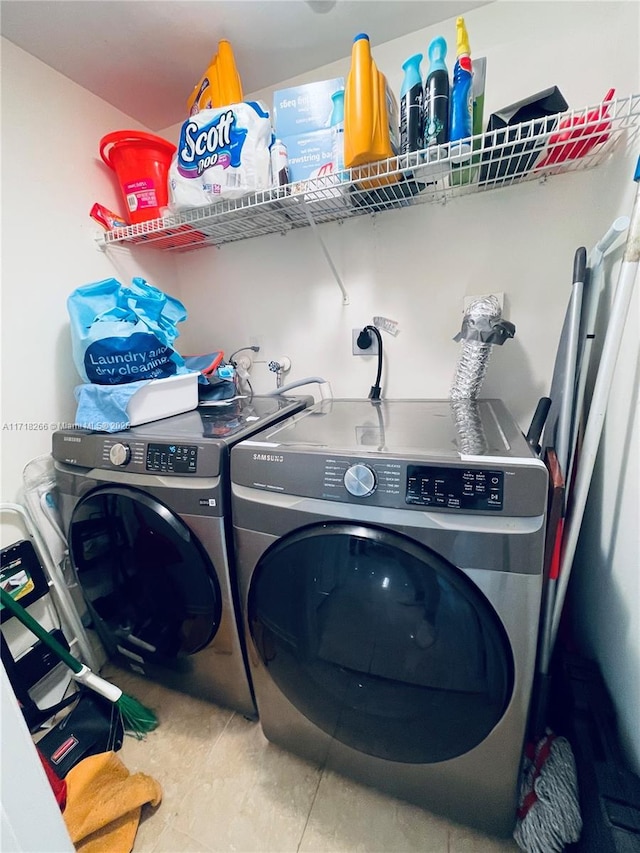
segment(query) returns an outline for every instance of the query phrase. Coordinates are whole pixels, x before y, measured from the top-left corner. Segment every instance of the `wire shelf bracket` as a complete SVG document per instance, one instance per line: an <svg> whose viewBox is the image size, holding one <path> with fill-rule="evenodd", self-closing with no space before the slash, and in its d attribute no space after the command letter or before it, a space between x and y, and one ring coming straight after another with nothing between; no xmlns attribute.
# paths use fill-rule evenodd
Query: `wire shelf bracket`
<svg viewBox="0 0 640 853"><path fill-rule="evenodd" d="M342 304L346 306L350 304L349 296L345 288L340 275L337 270L330 253L325 244L313 217L313 215L307 203L303 199L302 204L310 226L315 236L318 241L342 294Z"/></svg>

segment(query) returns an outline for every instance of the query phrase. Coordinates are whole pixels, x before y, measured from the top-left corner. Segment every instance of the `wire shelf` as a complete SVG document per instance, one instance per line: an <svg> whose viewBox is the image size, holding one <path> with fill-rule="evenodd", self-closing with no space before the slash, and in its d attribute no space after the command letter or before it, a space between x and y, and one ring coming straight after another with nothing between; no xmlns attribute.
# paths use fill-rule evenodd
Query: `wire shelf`
<svg viewBox="0 0 640 853"><path fill-rule="evenodd" d="M167 251L184 252L274 233L285 233L298 228L427 203L445 203L452 198L505 187L529 181L545 181L549 176L592 168L607 160L615 148L637 146L640 124L640 95L632 95L626 98L613 100L605 106L599 104L477 135L462 141L434 147L345 171L341 180L332 175L255 193L236 200L229 200L106 232L98 238L103 247L144 245Z"/></svg>

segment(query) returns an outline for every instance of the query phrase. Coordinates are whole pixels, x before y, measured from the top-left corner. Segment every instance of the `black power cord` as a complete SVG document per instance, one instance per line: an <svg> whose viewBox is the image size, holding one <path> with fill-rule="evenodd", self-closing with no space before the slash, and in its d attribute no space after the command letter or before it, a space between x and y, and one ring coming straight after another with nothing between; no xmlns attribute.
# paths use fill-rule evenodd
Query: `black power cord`
<svg viewBox="0 0 640 853"><path fill-rule="evenodd" d="M257 353L260 349L260 346L255 345L248 346L242 347L233 352L229 358L229 363L233 365L234 367L238 365L234 362L234 357L240 352L250 350Z"/></svg>
<svg viewBox="0 0 640 853"><path fill-rule="evenodd" d="M383 353L383 347L382 338L379 329L372 325L366 325L359 334L357 340L357 344L360 349L368 349L371 345L371 333L376 335L378 343L378 363L376 379L374 384L371 388L368 398L372 400L380 400L381 396L381 389L380 385L382 369Z"/></svg>

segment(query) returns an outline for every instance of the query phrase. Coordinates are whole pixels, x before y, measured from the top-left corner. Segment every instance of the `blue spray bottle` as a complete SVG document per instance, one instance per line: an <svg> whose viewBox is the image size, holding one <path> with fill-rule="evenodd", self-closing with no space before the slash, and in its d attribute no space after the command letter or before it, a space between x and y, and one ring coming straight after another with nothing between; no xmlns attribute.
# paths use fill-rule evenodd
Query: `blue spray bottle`
<svg viewBox="0 0 640 853"><path fill-rule="evenodd" d="M472 87L472 66L468 36L463 17L458 17L456 21L457 47L457 57L453 73L453 85L451 94L450 127L451 156L458 158L468 156L471 152L471 140L461 145L459 140L465 140L472 135L473 110Z"/></svg>
<svg viewBox="0 0 640 853"><path fill-rule="evenodd" d="M400 153L403 154L415 151L421 150L423 146L423 101L422 78L420 68L420 64L423 58L422 54L415 54L407 59L403 64L404 75L400 95L401 104L400 113Z"/></svg>

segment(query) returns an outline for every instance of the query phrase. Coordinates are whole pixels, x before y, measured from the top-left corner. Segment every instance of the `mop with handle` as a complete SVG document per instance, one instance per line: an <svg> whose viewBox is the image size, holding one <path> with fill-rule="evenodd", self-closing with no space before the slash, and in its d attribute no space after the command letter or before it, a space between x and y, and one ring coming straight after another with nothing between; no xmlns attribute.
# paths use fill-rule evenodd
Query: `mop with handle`
<svg viewBox="0 0 640 853"><path fill-rule="evenodd" d="M578 454L577 449L580 418L584 403L586 384L592 345L594 339L599 292L595 287L600 285L603 259L606 253L629 226L629 217L623 216L616 219L612 225L591 251L588 258L589 286L582 311L585 318L583 340L576 353L575 390L569 392L574 402L568 417L569 423L564 455L565 467L559 466L563 482L563 504L571 493L574 469ZM542 735L541 722L546 715L546 694L548 690L548 674L553 647L551 632L558 577L560 573L562 546L567 508L564 504L555 535L552 562L547 587L540 631L542 638L539 657L538 672L542 694L537 700L535 737Z"/></svg>
<svg viewBox="0 0 640 853"><path fill-rule="evenodd" d="M76 659L6 591L0 587L0 604L5 608L50 649L58 659L72 671L72 677L78 682L102 696L115 705L121 716L125 730L133 734L140 739L148 732L154 730L158 724L157 718L153 712L144 706L134 698L124 694L122 690L96 674L87 666Z"/></svg>
<svg viewBox="0 0 640 853"><path fill-rule="evenodd" d="M574 464L577 460L577 448L580 430L580 421L585 398L587 377L590 361L593 342L596 336L596 322L598 302L602 286L602 272L604 256L607 252L626 231L630 221L626 215L617 218L588 255L589 286L585 296L582 312L584 316L584 331L578 354L578 359L573 417L570 431L571 439L568 462L565 477L567 485L572 484Z"/></svg>
<svg viewBox="0 0 640 853"><path fill-rule="evenodd" d="M606 332L585 429L579 460L576 470L569 511L566 524L549 643L549 654L553 650L558 630L583 516L604 422L613 376L632 295L640 256L640 156L637 162L634 179L637 185L624 254L615 295Z"/></svg>
<svg viewBox="0 0 640 853"><path fill-rule="evenodd" d="M633 176L637 186L622 265L608 324L588 415L559 557L560 565L550 626L545 626L545 640L543 644L541 670L546 673L553 652L601 435L617 358L632 295L640 256L640 156ZM574 759L568 742L549 733L535 745L526 759L521 788L520 805L514 837L520 848L528 853L551 853L562 850L566 843L577 841L581 830Z"/></svg>

